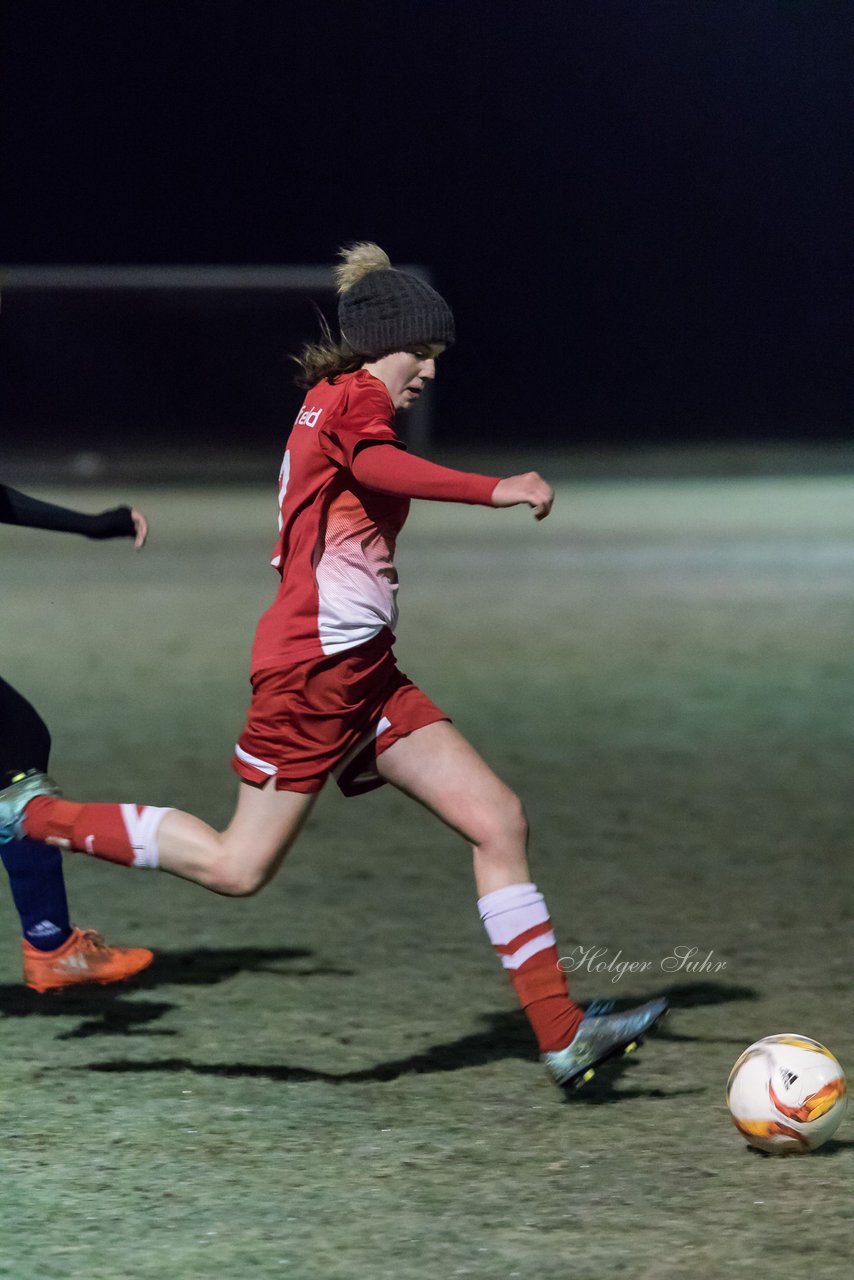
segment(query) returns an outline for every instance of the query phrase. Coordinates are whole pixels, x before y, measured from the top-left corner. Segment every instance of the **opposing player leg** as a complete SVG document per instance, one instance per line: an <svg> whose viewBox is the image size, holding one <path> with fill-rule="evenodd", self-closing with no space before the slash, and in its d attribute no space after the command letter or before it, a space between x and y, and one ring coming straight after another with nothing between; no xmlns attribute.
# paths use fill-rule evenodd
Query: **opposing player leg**
<svg viewBox="0 0 854 1280"><path fill-rule="evenodd" d="M0 846L0 855L9 878L11 893L21 922L24 983L40 992L88 982L110 983L132 977L150 964L154 956L149 949L110 946L94 931L75 928L71 925L60 853L49 845L31 840L15 840ZM47 726L28 700L8 683L0 679L0 786L21 767L43 771L47 768L51 742Z"/></svg>

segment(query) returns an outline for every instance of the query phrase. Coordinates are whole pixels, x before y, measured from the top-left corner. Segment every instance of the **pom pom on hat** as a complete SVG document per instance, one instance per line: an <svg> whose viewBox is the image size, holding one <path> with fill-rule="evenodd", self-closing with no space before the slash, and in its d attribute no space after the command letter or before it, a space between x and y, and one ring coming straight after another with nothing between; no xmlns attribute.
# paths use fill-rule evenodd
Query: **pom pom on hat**
<svg viewBox="0 0 854 1280"><path fill-rule="evenodd" d="M449 306L437 291L417 276L393 268L387 255L377 244L361 242L340 250L341 264L334 269L339 296L338 315L342 338L356 354L376 357L424 343L452 344L455 336L453 315Z"/></svg>

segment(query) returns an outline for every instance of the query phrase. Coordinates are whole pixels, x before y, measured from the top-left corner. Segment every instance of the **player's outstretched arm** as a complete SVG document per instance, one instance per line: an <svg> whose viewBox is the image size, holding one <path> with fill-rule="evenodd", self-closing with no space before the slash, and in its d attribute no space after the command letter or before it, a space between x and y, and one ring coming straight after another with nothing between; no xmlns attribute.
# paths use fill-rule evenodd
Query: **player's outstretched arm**
<svg viewBox="0 0 854 1280"><path fill-rule="evenodd" d="M137 550L144 545L148 532L148 524L145 516L139 511L122 505L96 514L88 514L35 499L8 486L0 484L0 522L19 526L74 533L96 539L107 539L117 537L132 537Z"/></svg>
<svg viewBox="0 0 854 1280"><path fill-rule="evenodd" d="M403 450L395 444L378 441L365 442L353 458L351 465L352 474L362 484L377 491L407 498L489 505L498 478L460 471L438 465Z"/></svg>
<svg viewBox="0 0 854 1280"><path fill-rule="evenodd" d="M533 509L535 517L538 521L543 519L550 513L555 496L552 488L536 471L505 478L498 481L492 494L491 504L496 507L509 507L526 503Z"/></svg>
<svg viewBox="0 0 854 1280"><path fill-rule="evenodd" d="M378 491L410 498L469 503L497 507L507 507L522 504L531 505L537 520L544 519L551 509L555 494L550 486L535 472L503 479L443 467L403 451L392 443L377 442L367 444L354 456L351 466L352 473L359 482Z"/></svg>

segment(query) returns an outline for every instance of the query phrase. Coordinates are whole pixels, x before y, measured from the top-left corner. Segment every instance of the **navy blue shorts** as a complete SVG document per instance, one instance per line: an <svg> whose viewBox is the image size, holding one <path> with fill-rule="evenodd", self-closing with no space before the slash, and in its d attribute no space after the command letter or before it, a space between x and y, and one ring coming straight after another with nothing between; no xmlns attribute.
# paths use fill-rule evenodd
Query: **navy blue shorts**
<svg viewBox="0 0 854 1280"><path fill-rule="evenodd" d="M31 769L35 769L43 772L47 770L51 743L50 734L44 722L30 703L7 682L0 678L0 786L5 786L14 774Z"/></svg>

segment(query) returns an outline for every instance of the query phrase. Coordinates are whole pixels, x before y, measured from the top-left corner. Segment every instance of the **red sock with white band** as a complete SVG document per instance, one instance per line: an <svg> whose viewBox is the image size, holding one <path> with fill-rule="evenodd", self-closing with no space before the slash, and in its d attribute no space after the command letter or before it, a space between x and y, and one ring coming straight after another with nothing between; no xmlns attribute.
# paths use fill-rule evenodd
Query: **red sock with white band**
<svg viewBox="0 0 854 1280"><path fill-rule="evenodd" d="M478 899L478 908L489 938L510 978L534 1032L541 1052L556 1051L567 1046L573 1038L583 1017L583 1010L570 999L565 973L559 968L559 957L548 911L543 896L532 883L510 885Z"/></svg>
<svg viewBox="0 0 854 1280"><path fill-rule="evenodd" d="M170 809L130 804L80 803L47 796L38 796L26 806L23 821L24 830L31 838L44 841L55 839L66 841L71 849L124 865L153 868L158 866L156 835L161 821Z"/></svg>

